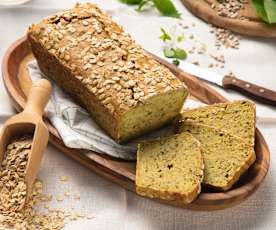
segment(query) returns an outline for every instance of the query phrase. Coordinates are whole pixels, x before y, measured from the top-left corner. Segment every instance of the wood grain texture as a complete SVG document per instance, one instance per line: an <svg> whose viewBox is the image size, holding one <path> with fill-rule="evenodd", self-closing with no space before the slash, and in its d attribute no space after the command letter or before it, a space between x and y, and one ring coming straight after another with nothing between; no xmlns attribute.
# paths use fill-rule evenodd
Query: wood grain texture
<svg viewBox="0 0 276 230"><path fill-rule="evenodd" d="M223 79L223 87L226 89L232 89L250 97L255 100L267 104L274 106L276 106L276 91L273 91L259 86L242 80L231 76L225 76Z"/></svg>
<svg viewBox="0 0 276 230"><path fill-rule="evenodd" d="M227 208L240 203L253 193L265 178L269 167L270 157L269 150L265 141L259 130L256 130L256 143L255 147L257 158L256 162L230 191L224 192L213 192L207 189L203 189L197 200L191 204L184 206L180 203L174 202L159 201L166 204L188 208L196 210L214 210ZM92 151L72 149L65 147L56 129L45 118L45 122L48 127L50 134L50 142L60 150L64 154L72 158L98 174L131 191L135 192L135 162L124 161L115 159L105 155L98 154ZM7 51L3 60L2 70L4 83L13 105L17 111L21 111L25 106L26 98L24 92L21 87L24 86L25 91L29 89L28 82L28 74L26 70L26 64L31 58L31 52L24 37L13 44ZM163 60L153 56L162 64L166 66L180 79L185 82L190 89L192 96L205 103L210 104L227 101L226 99L203 83L194 77L182 71L173 65Z"/></svg>
<svg viewBox="0 0 276 230"><path fill-rule="evenodd" d="M212 24L218 27L224 28L240 34L251 36L261 37L268 38L276 38L276 24L271 25L264 23L256 14L251 2L245 4L245 8L240 11L240 15L246 18L248 20L233 19L225 17L219 16L215 10L211 8L211 3L217 3L217 0L181 0L188 10L189 10L196 16L202 19L207 22Z"/></svg>

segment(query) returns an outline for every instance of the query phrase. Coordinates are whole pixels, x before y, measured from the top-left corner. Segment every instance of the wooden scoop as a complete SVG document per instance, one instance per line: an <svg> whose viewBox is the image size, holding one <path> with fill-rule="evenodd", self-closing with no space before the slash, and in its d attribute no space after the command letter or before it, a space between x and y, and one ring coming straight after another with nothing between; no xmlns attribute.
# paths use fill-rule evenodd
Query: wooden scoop
<svg viewBox="0 0 276 230"><path fill-rule="evenodd" d="M42 79L34 84L31 88L29 92L27 102L24 111L12 117L6 121L1 132L0 139L0 167L3 160L7 145L16 137L21 137L25 135L31 135L33 138L31 150L28 159L26 170L25 180L27 188L27 194L25 202L27 202L29 198L32 191L32 187L37 175L37 174L43 154L43 152L48 142L49 133L47 128L42 119L42 115L45 107L49 100L51 92L51 85L48 80Z"/></svg>

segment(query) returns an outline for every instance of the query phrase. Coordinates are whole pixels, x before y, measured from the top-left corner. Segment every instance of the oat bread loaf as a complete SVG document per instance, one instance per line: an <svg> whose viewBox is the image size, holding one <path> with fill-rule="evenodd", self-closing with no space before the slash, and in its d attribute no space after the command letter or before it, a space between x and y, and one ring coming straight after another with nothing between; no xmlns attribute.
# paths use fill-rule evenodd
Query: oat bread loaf
<svg viewBox="0 0 276 230"><path fill-rule="evenodd" d="M203 183L208 186L216 189L225 191L231 188L233 185L240 177L254 162L256 158L254 148L246 143L240 138L232 135L224 131L221 131L209 126L191 123L190 124L186 122L187 123L180 123L179 131L191 133L200 143L201 150L203 155L204 163L204 176Z"/></svg>
<svg viewBox="0 0 276 230"><path fill-rule="evenodd" d="M203 168L204 168L202 156L199 145L199 142L188 133L183 132L183 133L171 136L142 143L138 146L136 173L136 190L139 195L166 200L172 200L180 202L184 204L192 202L201 191L201 183L203 176Z"/></svg>
<svg viewBox="0 0 276 230"><path fill-rule="evenodd" d="M63 11L45 19L39 23L30 27L28 33L28 40L42 72L48 77L53 80L80 103L109 134L118 142L122 142L146 132L157 128L171 121L180 111L188 92L184 84L179 80L166 68L158 63L148 54L117 24L94 4L88 3L84 4L77 4L74 8Z"/></svg>
<svg viewBox="0 0 276 230"><path fill-rule="evenodd" d="M228 132L233 135L236 135L240 137L248 144L254 146L255 136L256 111L255 104L246 100L237 101L226 103L220 103L212 105L186 111L182 112L180 117L180 121L194 122L198 123L212 126L218 129L222 129Z"/></svg>

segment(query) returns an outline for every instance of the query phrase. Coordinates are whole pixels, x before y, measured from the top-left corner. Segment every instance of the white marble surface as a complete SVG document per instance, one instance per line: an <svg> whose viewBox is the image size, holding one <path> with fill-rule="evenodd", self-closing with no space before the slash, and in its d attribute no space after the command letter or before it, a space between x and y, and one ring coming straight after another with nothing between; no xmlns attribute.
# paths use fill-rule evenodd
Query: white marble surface
<svg viewBox="0 0 276 230"><path fill-rule="evenodd" d="M74 206L79 210L93 214L96 217L92 220L73 222L66 226L68 230L74 229L91 230L113 229L124 230L129 229L146 230L150 229L163 230L178 230L182 229L189 230L204 229L208 230L241 229L276 229L276 185L275 181L276 173L275 159L276 144L274 140L276 133L276 124L263 122L259 126L269 145L271 152L271 167L266 179L256 193L246 201L236 207L222 211L206 212L198 212L170 207L139 197L96 175L79 164L64 156L52 146L48 147L38 176L44 181L47 192L57 195L69 190L73 193L78 193L81 197L80 201L69 200L57 205L67 208ZM274 41L270 40L243 38L240 50L221 50L226 58L225 70L218 70L223 73L232 70L241 78L252 81L272 89L276 89L275 71L276 45ZM142 15L136 14L132 9L121 4L116 0L97 0L100 6L109 11L117 21L121 24L148 50L157 54L161 55L161 42L158 38L160 26L168 28L177 23L177 20L163 17L159 17L158 13L154 11L147 12ZM0 61L8 46L16 39L22 36L30 24L62 8L71 6L76 1L68 0L59 1L51 0L34 0L23 6L7 8L0 8ZM194 17L186 11L179 1L175 0L178 8L183 14L183 23L195 22L196 26L192 31L200 42L206 43L211 51L215 52L213 45L214 39L210 33L207 25ZM13 113L1 80L0 87L0 122L3 123L6 118ZM274 109L258 106L258 114L263 117L276 117ZM188 61L199 60L203 66L207 66L210 60L208 56L189 55ZM61 183L58 177L63 175L69 176L69 182ZM226 93L219 90L230 99L240 97L239 95Z"/></svg>

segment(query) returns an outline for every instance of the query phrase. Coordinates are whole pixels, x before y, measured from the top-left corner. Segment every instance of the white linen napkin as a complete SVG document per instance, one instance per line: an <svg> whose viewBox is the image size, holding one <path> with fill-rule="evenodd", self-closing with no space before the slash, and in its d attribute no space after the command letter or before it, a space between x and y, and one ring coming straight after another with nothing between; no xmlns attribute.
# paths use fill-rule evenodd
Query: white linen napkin
<svg viewBox="0 0 276 230"><path fill-rule="evenodd" d="M136 157L136 151L137 143L143 140L154 138L172 133L171 127L166 127L124 144L118 144L102 129L97 124L85 110L74 102L69 95L62 90L52 81L52 93L50 101L45 109L46 115L59 133L64 143L67 147L79 149L85 149L109 155L113 157L129 160L134 160ZM36 61L31 61L28 65L28 71L33 82L45 77L40 71ZM190 99L185 104L186 108L196 107L202 104L201 103Z"/></svg>

